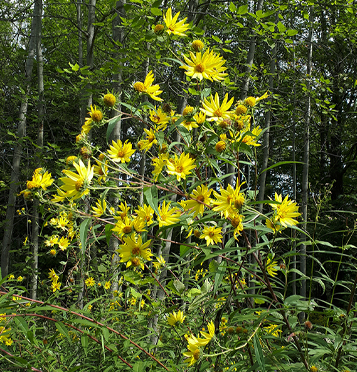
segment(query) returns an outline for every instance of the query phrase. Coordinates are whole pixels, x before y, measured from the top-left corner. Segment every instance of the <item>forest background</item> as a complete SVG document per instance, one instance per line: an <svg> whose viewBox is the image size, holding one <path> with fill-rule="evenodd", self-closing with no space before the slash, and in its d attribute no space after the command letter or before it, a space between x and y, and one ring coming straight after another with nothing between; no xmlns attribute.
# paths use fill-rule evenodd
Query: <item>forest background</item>
<svg viewBox="0 0 357 372"><path fill-rule="evenodd" d="M357 137L355 128L357 83L356 64L357 6L354 0L321 2L307 1L156 1L38 1L18 3L2 1L0 5L0 60L0 136L2 165L0 169L0 238L2 242L1 269L3 279L12 274L25 297L46 302L52 291L45 283L50 269L58 270L80 287L76 304L82 310L87 297L85 278L111 271L110 293L120 290L120 282L113 286L113 277L119 275L109 258L116 249L107 244L106 233L93 245L93 239L80 267L70 266L74 256L53 255L45 242L50 233L46 226L55 214L46 215L44 202L20 194L36 168L45 168L57 181L70 155L86 156L76 141L92 105L103 106L103 95L112 92L116 98L115 106L106 111L105 116L110 128L96 127L91 152L119 140L135 143L143 134L143 122L135 119L134 102L140 106L132 86L136 81L144 81L149 71L153 71L165 102L180 115L188 104L196 106L203 97L199 86L180 69L187 46L182 46L179 36L163 34L154 29L170 7L190 24L186 43L199 39L226 60L227 76L213 87L222 100L226 93L236 101L269 93L255 108L254 120L263 130L257 151L243 151L240 171L260 213L267 213L272 209L262 201L273 200L275 193L290 196L300 207L300 224L288 233L293 254L276 263L276 270L283 271L289 259L289 285L285 297L301 294L300 299L317 298L349 316L354 303L355 274L356 176ZM135 189L128 187L114 195L117 204L128 202L135 208L151 197L143 188ZM141 177L152 173L152 159L137 147L136 154L130 165ZM180 245L166 246L166 262L175 262L175 257L187 255ZM315 313L313 321L327 327L332 318L322 310ZM267 259L271 262L286 250L285 242ZM54 291L59 304L69 308L71 302ZM249 368L261 368L263 359L256 355ZM178 241L181 233L177 227L166 240ZM78 234L88 233L89 227L78 222ZM248 292L254 299L255 287L247 277ZM331 361L337 371L342 352ZM232 175L223 179L226 186L237 177ZM217 279L217 267L206 268ZM228 162L225 166L227 176L232 170ZM145 98L142 102L158 104L150 98ZM4 293L15 286L6 284ZM311 370L311 364L303 362L299 361ZM315 278L314 269L322 274ZM197 263L191 268L200 271ZM9 303L5 301L2 306L9 308ZM138 370L147 366L140 363ZM173 293L179 289L171 286Z"/></svg>

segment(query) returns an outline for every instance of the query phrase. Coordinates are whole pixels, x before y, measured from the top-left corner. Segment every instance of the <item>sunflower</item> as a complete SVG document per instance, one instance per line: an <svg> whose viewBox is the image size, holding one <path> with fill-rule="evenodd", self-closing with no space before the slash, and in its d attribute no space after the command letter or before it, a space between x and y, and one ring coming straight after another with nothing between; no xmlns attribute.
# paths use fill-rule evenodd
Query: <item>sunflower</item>
<svg viewBox="0 0 357 372"><path fill-rule="evenodd" d="M152 240L149 240L143 244L141 236L136 236L134 232L131 236L127 237L122 237L125 244L121 245L117 251L121 258L121 262L126 262L128 267L132 265L135 266L140 266L143 270L144 268L143 260L151 261L152 254L150 249L148 248Z"/></svg>
<svg viewBox="0 0 357 372"><path fill-rule="evenodd" d="M184 32L188 30L189 28L189 24L185 24L186 18L178 22L177 21L178 18L180 14L180 12L178 12L173 18L172 15L172 11L169 7L166 13L163 18L167 28L166 32L170 35L171 33L175 35L182 36L187 36Z"/></svg>
<svg viewBox="0 0 357 372"><path fill-rule="evenodd" d="M298 221L293 218L298 217L301 215L298 211L298 207L295 202L289 199L288 194L282 201L282 195L275 194L275 201L278 202L270 205L274 210L273 222L274 226L278 221L283 227L293 226L298 224Z"/></svg>
<svg viewBox="0 0 357 372"><path fill-rule="evenodd" d="M179 209L175 207L169 210L171 202L170 204L170 202L166 205L166 201L163 201L163 203L161 207L159 205L158 210L159 213L158 216L159 227L172 225L173 224L177 223L180 219L180 217L181 213Z"/></svg>
<svg viewBox="0 0 357 372"><path fill-rule="evenodd" d="M200 239L205 239L207 244L207 246L211 244L216 244L220 242L222 242L222 229L221 227L217 227L211 226L212 227L205 226L200 237Z"/></svg>
<svg viewBox="0 0 357 372"><path fill-rule="evenodd" d="M220 212L222 216L226 218L235 216L237 212L241 209L245 201L244 193L240 193L240 187L242 186L237 183L235 190L231 185L228 185L227 189L222 189L220 194L214 190L214 195L217 199L212 202L216 205L213 209L215 211Z"/></svg>
<svg viewBox="0 0 357 372"><path fill-rule="evenodd" d="M172 312L167 319L169 325L173 326L178 322L183 323L183 322L186 317L184 315L183 317L183 312L179 310L176 314L176 312Z"/></svg>
<svg viewBox="0 0 357 372"><path fill-rule="evenodd" d="M150 71L147 75L145 79L144 83L140 82L135 82L133 86L134 89L140 93L145 93L149 95L152 99L158 101L162 101L162 98L158 97L158 95L162 93L158 84L154 85L152 85L154 78L152 71Z"/></svg>
<svg viewBox="0 0 357 372"><path fill-rule="evenodd" d="M206 114L209 118L206 120L211 121L216 121L218 125L221 122L225 119L230 119L231 111L228 111L232 105L234 100L233 96L228 102L228 92L226 95L221 105L220 100L217 92L214 98L210 94L210 102L206 98L202 104L203 108L199 109Z"/></svg>
<svg viewBox="0 0 357 372"><path fill-rule="evenodd" d="M87 168L82 161L83 160L79 160L79 163L73 163L73 164L79 174L77 174L69 170L65 170L61 171L67 176L59 179L64 183L60 188L66 192L65 196L74 200L79 198L89 193L88 187L93 177L94 171L94 166L90 167L90 162L89 160ZM60 192L59 198L64 198Z"/></svg>
<svg viewBox="0 0 357 372"><path fill-rule="evenodd" d="M168 161L167 164L167 173L176 176L178 181L182 180L181 179L181 178L186 179L186 175L191 174L191 170L196 166L192 164L194 163L194 159L190 158L189 154L181 153L181 154L179 159L175 153L175 159L171 159L174 161Z"/></svg>
<svg viewBox="0 0 357 372"><path fill-rule="evenodd" d="M97 217L101 217L105 212L107 205L107 204L104 198L102 201L99 198L96 203L96 206L92 206L93 216Z"/></svg>
<svg viewBox="0 0 357 372"><path fill-rule="evenodd" d="M188 196L192 199L185 201L181 203L184 208L184 210L190 210L190 213L194 213L193 218L194 218L199 214L203 215L205 205L209 206L211 202L210 195L212 191L212 189L208 190L207 186L203 185L198 187Z"/></svg>
<svg viewBox="0 0 357 372"><path fill-rule="evenodd" d="M108 153L110 157L115 162L119 162L123 163L128 162L130 161L130 157L134 154L135 150L132 149L132 144L126 140L124 144L123 144L121 140L117 140L117 142L116 143L113 139L111 146L110 144L110 150L108 150Z"/></svg>

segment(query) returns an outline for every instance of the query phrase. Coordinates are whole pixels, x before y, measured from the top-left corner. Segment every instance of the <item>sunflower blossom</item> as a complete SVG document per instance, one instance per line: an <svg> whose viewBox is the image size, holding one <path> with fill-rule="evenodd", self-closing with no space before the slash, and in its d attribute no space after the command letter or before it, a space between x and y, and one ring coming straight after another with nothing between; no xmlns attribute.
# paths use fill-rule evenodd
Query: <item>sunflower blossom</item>
<svg viewBox="0 0 357 372"><path fill-rule="evenodd" d="M201 336L202 334L203 338L199 338L201 344L206 345L210 342L213 337L215 333L215 326L212 320L209 324L208 322L208 333L206 332L201 331Z"/></svg>
<svg viewBox="0 0 357 372"><path fill-rule="evenodd" d="M183 323L183 322L186 317L187 316L183 316L183 312L179 310L176 314L176 312L172 312L167 319L169 325L173 326L178 322Z"/></svg>
<svg viewBox="0 0 357 372"><path fill-rule="evenodd" d="M266 270L269 275L273 277L277 275L278 269L276 269L277 265L277 261L274 261L269 258L267 260L266 266Z"/></svg>
<svg viewBox="0 0 357 372"><path fill-rule="evenodd" d="M211 81L215 80L216 81L224 80L224 79L227 74L223 72L227 69L223 66L226 61L222 57L207 49L204 53L198 52L195 54L192 52L190 52L190 59L184 55L184 57L186 64L179 67L186 70L185 74L195 79L199 79L200 81L203 79L207 79Z"/></svg>
<svg viewBox="0 0 357 372"><path fill-rule="evenodd" d="M167 164L167 173L171 175L175 175L176 176L178 181L182 180L181 179L181 178L186 179L186 175L191 174L191 170L196 166L192 164L194 163L194 159L190 158L189 154L181 153L180 157L179 159L175 153L175 159L170 160Z"/></svg>
<svg viewBox="0 0 357 372"><path fill-rule="evenodd" d="M170 208L171 201L166 205L166 201L163 201L163 203L161 207L159 205L158 209L159 213L158 217L159 227L172 225L173 224L177 223L180 219L181 212L178 208L174 207L172 209L168 209Z"/></svg>
<svg viewBox="0 0 357 372"><path fill-rule="evenodd" d="M188 344L188 352L184 352L183 355L188 358L183 362L188 363L188 366L191 366L197 362L200 356L200 350L198 346L194 345Z"/></svg>
<svg viewBox="0 0 357 372"><path fill-rule="evenodd" d="M54 181L55 180L51 178L51 173L47 173L49 172L43 170L43 168L37 168L34 172L33 176L31 181L27 181L27 189L30 190L36 188L41 188L46 191L47 187L51 186Z"/></svg>
<svg viewBox="0 0 357 372"><path fill-rule="evenodd" d="M148 226L149 226L154 223L153 222L154 211L151 206L144 204L144 206L143 207L139 206L137 210L135 210L139 219L143 220L146 224Z"/></svg>
<svg viewBox="0 0 357 372"><path fill-rule="evenodd" d="M148 248L152 240L149 240L143 244L141 236L136 236L134 232L131 236L127 237L123 236L124 245L120 245L120 249L117 250L121 258L121 262L125 262L127 263L126 267L130 267L132 265L136 267L139 266L144 270L144 265L143 260L151 261L152 254L150 249Z"/></svg>
<svg viewBox="0 0 357 372"><path fill-rule="evenodd" d="M234 101L233 96L228 102L228 92L226 95L221 105L220 100L217 92L214 98L210 94L210 102L205 98L202 104L204 106L200 110L208 116L207 121L214 121L218 124L225 119L230 119L232 112L228 111L232 105Z"/></svg>
<svg viewBox="0 0 357 372"><path fill-rule="evenodd" d="M247 145L256 147L261 145L257 142L259 136L262 131L262 130L259 126L255 127L251 132L251 126L250 121L245 121L246 125L243 130L242 130L238 139L237 142L241 141ZM251 134L248 133L250 132Z"/></svg>
<svg viewBox="0 0 357 372"><path fill-rule="evenodd" d="M177 21L178 18L180 14L180 12L178 12L173 18L172 15L172 9L170 8L169 7L166 13L163 18L167 28L166 32L170 35L171 33L175 35L182 36L188 36L184 33L189 29L189 24L185 24L186 18L178 22Z"/></svg>
<svg viewBox="0 0 357 372"><path fill-rule="evenodd" d="M138 146L140 150L145 150L146 153L154 144L157 144L157 140L156 139L154 130L151 127L150 130L144 128L144 130L146 134L146 139L138 142Z"/></svg>
<svg viewBox="0 0 357 372"><path fill-rule="evenodd" d="M110 144L110 150L108 150L108 153L110 157L115 162L119 162L123 163L128 162L130 161L130 157L134 154L135 150L132 149L132 144L126 140L124 144L123 144L121 140L117 140L117 142L116 143L113 139L111 146Z"/></svg>
<svg viewBox="0 0 357 372"><path fill-rule="evenodd" d="M185 201L184 200L181 204L186 212L186 210L191 210L190 213L194 213L193 218L194 218L199 214L203 215L205 205L209 206L211 202L210 195L212 191L211 189L209 190L207 186L203 185L198 187L188 196L193 199Z"/></svg>
<svg viewBox="0 0 357 372"><path fill-rule="evenodd" d="M170 119L170 118L164 111L163 112L161 107L157 108L157 110L155 106L155 110L150 110L150 118L157 126L156 125L156 130L165 130Z"/></svg>
<svg viewBox="0 0 357 372"><path fill-rule="evenodd" d="M222 229L221 227L217 227L211 226L212 227L205 226L200 237L200 239L205 239L207 244L207 246L211 244L217 244L220 242L222 242Z"/></svg>
<svg viewBox="0 0 357 372"><path fill-rule="evenodd" d="M134 89L140 93L145 93L149 95L152 99L158 101L162 101L163 99L157 96L162 93L162 90L158 90L161 88L158 84L154 85L151 84L154 82L154 76L151 70L147 75L145 79L144 83L140 82L135 82L133 86Z"/></svg>
<svg viewBox="0 0 357 372"><path fill-rule="evenodd" d="M59 179L64 183L60 188L66 192L66 197L73 199L77 199L89 193L88 187L93 177L94 171L94 166L90 167L90 162L89 160L87 168L82 161L83 160L79 160L79 163L73 163L74 166L79 174L77 174L69 170L65 170L61 171L67 176Z"/></svg>
<svg viewBox="0 0 357 372"><path fill-rule="evenodd" d="M97 217L101 217L105 212L107 205L106 200L104 199L102 200L98 199L96 203L96 206L92 206L93 216Z"/></svg>
<svg viewBox="0 0 357 372"><path fill-rule="evenodd" d="M274 215L272 219L274 226L278 222L284 227L293 226L298 224L298 221L293 218L298 217L301 215L298 211L298 207L294 201L290 200L288 194L283 201L282 196L275 193L275 201L278 202L270 205L274 210Z"/></svg>
<svg viewBox="0 0 357 372"><path fill-rule="evenodd" d="M231 219L241 209L244 203L245 199L244 194L240 192L240 187L242 186L237 184L235 189L230 185L228 185L227 189L222 189L220 194L214 190L214 195L217 199L212 202L216 205L212 210L219 212L227 218L231 215Z"/></svg>

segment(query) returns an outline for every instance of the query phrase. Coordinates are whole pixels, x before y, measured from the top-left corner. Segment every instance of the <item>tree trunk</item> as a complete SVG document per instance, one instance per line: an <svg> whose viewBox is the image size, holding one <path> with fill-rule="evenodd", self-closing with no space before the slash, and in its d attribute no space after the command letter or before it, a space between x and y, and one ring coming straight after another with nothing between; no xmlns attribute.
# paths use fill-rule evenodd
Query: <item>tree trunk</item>
<svg viewBox="0 0 357 372"><path fill-rule="evenodd" d="M38 13L36 16L38 19L37 23L36 42L37 66L38 82L38 93L39 97L38 106L38 124L37 145L38 147L35 154L37 166L40 167L41 165L44 129L44 88L43 65L43 60L41 40L42 36L42 8L43 10L42 0L36 0L39 4L38 9ZM38 273L38 239L40 219L39 216L39 200L35 200L33 206L32 231L32 244L33 256L32 267L31 290L31 298L36 299L37 295Z"/></svg>
<svg viewBox="0 0 357 372"><path fill-rule="evenodd" d="M28 96L30 92L30 85L32 76L34 56L36 49L36 31L39 18L35 16L38 12L39 2L35 1L34 7L28 51L25 67L26 73L25 87L21 102L17 135L18 141L15 147L13 159L9 195L7 204L6 219L4 227L4 233L1 257L1 271L2 277L7 276L9 271L9 253L11 246L13 226L17 191L19 185L20 163L23 149L22 144L22 139L26 133L26 118L28 106Z"/></svg>
<svg viewBox="0 0 357 372"><path fill-rule="evenodd" d="M310 87L312 68L312 51L313 21L313 9L310 7L310 28L307 42L309 49L308 49L307 72L307 95L305 127L304 142L303 170L302 181L302 208L303 230L306 231L307 225L307 218L308 196L309 192L308 188L309 176L309 162L310 140L309 136L311 116L311 98ZM304 243L301 247L300 266L300 271L306 276L306 246ZM302 279L300 293L300 295L306 298L306 279ZM303 233L302 240L306 242L306 237ZM301 320L305 314L301 314L300 319Z"/></svg>

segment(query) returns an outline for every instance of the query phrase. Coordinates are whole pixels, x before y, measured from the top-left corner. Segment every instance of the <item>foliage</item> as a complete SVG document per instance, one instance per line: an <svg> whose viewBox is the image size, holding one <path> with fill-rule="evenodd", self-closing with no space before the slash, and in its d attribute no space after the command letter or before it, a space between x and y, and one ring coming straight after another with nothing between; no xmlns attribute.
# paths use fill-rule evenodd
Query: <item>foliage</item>
<svg viewBox="0 0 357 372"><path fill-rule="evenodd" d="M34 171L22 193L28 206L34 198L40 201L42 215L39 300L28 298L24 282L32 273L29 266L18 261L14 271L22 275L3 277L0 305L1 369L22 368L52 371L171 370L221 371L350 370L356 363L356 335L354 295L357 279L352 251L355 228L354 216L339 230L342 237L329 238L330 229L326 222L341 212L335 210L322 217L321 209L328 209L331 187L315 194L314 218L309 233L298 228L299 208L286 192L275 192L275 200L264 201L264 214L258 210L256 176L252 181L249 172L257 174L264 131L258 124L269 99L274 98L277 112L281 107L281 121L287 113L281 97L263 92L237 101L241 81L233 81L232 76L242 74L240 64L222 57L231 52L220 33L202 38L198 28L188 33L184 17L147 4L140 11L129 3L125 9L133 15L121 21L136 36L129 39L125 53L132 58L132 67L120 62L126 86L121 93L108 94L102 87L107 73L118 60L109 62L93 72L70 61L70 67L58 67L57 79L67 80L62 94L67 97L79 97L89 83L103 96L92 106L68 157L60 154L69 150L66 146L48 145L45 150L58 152L60 159ZM307 234L310 263L307 276L296 269L299 246L298 233ZM150 72L133 80L131 75L150 55L149 50L138 54L148 42L156 54L150 57ZM63 124L80 111L71 98L60 103ZM311 288L307 299L291 292L294 273L298 282L307 280ZM249 12L245 5L238 7L231 2L228 15L237 22ZM276 26L263 21L273 13L253 14L257 35L262 29ZM296 33L278 22L278 31L269 40L292 37ZM283 148L269 169L273 173L289 161ZM110 140L113 128L119 121L127 126L121 140ZM28 239L17 253L30 263ZM189 102L182 112L178 112L177 94ZM111 238L119 242L119 249L113 252L108 248ZM142 25L155 20L164 27L154 24L147 33ZM104 23L99 37L106 46L105 29L109 24ZM140 174L139 165L144 156L150 161ZM56 126L59 132L72 133L74 128ZM162 84L165 74L178 84ZM60 88L52 81L53 94L58 97ZM290 139L286 133L280 136L288 148ZM281 177L272 187L280 190ZM121 109L116 111L113 101L119 101ZM60 25L51 24L60 33ZM234 167L233 177L227 172Z"/></svg>

